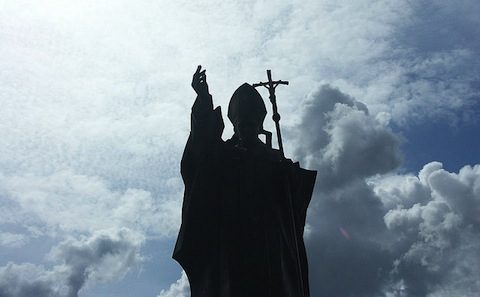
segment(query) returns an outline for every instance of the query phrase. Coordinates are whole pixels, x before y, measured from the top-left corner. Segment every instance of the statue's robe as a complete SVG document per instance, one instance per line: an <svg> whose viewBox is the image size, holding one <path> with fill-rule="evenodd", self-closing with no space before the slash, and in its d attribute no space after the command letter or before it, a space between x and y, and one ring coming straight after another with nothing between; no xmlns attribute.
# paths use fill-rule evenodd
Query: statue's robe
<svg viewBox="0 0 480 297"><path fill-rule="evenodd" d="M192 125L181 163L181 171L185 187L182 215L182 223L172 258L179 262L188 276L193 297L300 297L309 296L307 259L303 239L306 211L312 195L316 172L301 169L298 164L282 157L278 151L268 147L260 141L249 150L239 147L236 136L225 142L221 138L224 127L220 108L213 109L211 95L206 98L198 97L192 109Z"/></svg>

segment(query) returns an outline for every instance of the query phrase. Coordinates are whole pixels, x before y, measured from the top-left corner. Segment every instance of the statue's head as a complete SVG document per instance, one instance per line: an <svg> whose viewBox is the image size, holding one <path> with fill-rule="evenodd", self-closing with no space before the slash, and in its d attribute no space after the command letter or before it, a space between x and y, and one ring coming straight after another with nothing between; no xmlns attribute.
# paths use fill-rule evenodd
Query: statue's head
<svg viewBox="0 0 480 297"><path fill-rule="evenodd" d="M235 133L240 140L247 142L258 139L258 135L263 129L263 122L267 112L264 102L261 96L255 88L247 83L243 83L233 94L228 107L228 117L233 124Z"/></svg>

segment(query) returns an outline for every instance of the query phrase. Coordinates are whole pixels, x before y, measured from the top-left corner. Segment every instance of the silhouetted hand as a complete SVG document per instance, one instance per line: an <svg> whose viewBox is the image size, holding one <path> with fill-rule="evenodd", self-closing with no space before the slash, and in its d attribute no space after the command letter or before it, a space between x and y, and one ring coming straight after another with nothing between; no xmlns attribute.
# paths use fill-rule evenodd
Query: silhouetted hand
<svg viewBox="0 0 480 297"><path fill-rule="evenodd" d="M192 87L199 96L204 96L209 95L208 85L206 79L206 70L201 70L201 65L199 65L196 71L193 76L192 83Z"/></svg>

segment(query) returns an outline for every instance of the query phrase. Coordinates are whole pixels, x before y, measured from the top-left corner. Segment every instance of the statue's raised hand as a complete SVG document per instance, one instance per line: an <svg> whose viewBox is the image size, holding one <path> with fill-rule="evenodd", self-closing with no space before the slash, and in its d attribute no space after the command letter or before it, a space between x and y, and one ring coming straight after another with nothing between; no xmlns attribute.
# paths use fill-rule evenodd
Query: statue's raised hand
<svg viewBox="0 0 480 297"><path fill-rule="evenodd" d="M206 69L202 70L202 68L200 64L193 76L192 83L192 87L199 96L205 96L209 95L208 85L206 79Z"/></svg>

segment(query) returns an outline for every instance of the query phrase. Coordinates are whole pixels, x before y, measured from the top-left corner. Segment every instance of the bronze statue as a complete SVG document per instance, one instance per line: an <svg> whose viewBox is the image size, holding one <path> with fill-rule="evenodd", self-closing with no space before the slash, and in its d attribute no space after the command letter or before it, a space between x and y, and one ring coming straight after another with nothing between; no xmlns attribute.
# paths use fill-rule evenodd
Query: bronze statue
<svg viewBox="0 0 480 297"><path fill-rule="evenodd" d="M303 235L306 213L312 194L316 172L303 169L283 156L283 151L273 149L258 138L259 133L264 133L263 122L267 112L262 97L253 86L245 83L235 91L229 104L228 116L234 127L234 136L225 142L221 138L224 126L220 107L213 108L212 96L209 94L205 71L199 65L193 77L192 86L197 95L191 114L191 130L181 162L181 172L185 187L182 215L182 223L172 257L182 265L189 279L192 297L309 297L308 270ZM270 86L272 81L269 73Z"/></svg>

